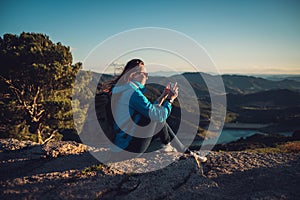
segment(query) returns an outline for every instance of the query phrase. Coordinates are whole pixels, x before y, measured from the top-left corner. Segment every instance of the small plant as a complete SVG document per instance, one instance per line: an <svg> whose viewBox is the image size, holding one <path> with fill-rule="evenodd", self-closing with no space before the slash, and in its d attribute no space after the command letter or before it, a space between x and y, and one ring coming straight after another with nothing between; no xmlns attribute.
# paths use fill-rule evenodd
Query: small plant
<svg viewBox="0 0 300 200"><path fill-rule="evenodd" d="M104 168L105 167L107 166L103 164L99 164L97 165L93 165L89 167L84 168L82 171L83 173L87 173L94 172L98 171Z"/></svg>

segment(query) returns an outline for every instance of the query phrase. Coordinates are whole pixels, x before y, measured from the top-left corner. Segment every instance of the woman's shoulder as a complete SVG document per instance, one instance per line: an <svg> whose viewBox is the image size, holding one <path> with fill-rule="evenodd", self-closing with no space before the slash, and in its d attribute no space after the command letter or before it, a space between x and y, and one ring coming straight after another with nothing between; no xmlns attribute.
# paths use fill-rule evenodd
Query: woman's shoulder
<svg viewBox="0 0 300 200"><path fill-rule="evenodd" d="M115 93L124 92L131 89L132 88L129 83L124 83L126 84L115 85L112 89L112 93Z"/></svg>

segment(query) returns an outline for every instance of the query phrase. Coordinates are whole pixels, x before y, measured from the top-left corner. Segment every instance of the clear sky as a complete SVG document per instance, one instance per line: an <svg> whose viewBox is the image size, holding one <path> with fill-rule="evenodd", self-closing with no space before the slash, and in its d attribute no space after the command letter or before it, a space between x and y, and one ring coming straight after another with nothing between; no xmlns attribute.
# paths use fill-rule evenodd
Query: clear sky
<svg viewBox="0 0 300 200"><path fill-rule="evenodd" d="M0 35L7 33L19 34L23 32L37 32L46 34L55 42L60 42L72 48L74 62L83 61L91 49L110 36L129 29L145 27L160 27L172 29L183 33L191 37L204 47L216 64L221 73L264 74L300 74L300 0L213 0L209 1L193 0L163 0L139 1L131 0L127 1L105 0L101 1L83 0L35 0L0 0Z"/></svg>

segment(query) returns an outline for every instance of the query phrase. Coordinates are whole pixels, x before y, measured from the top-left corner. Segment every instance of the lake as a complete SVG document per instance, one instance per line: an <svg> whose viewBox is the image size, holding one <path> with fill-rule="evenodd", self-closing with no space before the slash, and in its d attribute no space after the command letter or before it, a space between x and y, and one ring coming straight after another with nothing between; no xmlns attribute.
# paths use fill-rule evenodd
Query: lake
<svg viewBox="0 0 300 200"><path fill-rule="evenodd" d="M219 138L218 139L217 144L225 143L229 143L230 142L235 141L241 138L245 138L253 135L257 133L259 133L260 132L256 130L238 129L223 129L223 130ZM277 134L280 134L286 136L292 136L293 132L281 132ZM214 140L212 139L208 139L206 142L206 144L210 144L214 143Z"/></svg>

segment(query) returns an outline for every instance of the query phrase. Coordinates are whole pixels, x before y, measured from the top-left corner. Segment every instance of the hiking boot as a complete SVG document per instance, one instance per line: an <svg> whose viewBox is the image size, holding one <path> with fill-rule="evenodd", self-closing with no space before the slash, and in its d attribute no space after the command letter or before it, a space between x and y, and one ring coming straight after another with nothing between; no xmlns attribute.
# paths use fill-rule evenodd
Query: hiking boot
<svg viewBox="0 0 300 200"><path fill-rule="evenodd" d="M169 142L168 144L164 144L162 145L160 150L158 151L163 152L177 152L176 148L172 146L171 145Z"/></svg>

